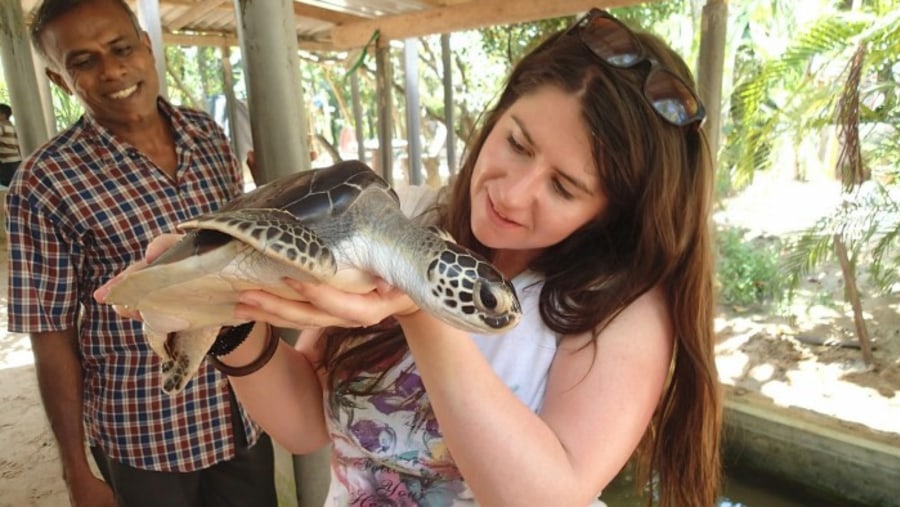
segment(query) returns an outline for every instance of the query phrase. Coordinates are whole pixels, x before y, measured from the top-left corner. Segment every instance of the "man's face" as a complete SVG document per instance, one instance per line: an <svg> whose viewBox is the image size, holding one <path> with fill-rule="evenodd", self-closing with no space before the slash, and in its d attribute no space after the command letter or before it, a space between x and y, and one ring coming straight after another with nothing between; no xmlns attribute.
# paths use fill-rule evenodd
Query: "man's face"
<svg viewBox="0 0 900 507"><path fill-rule="evenodd" d="M113 130L120 127L127 127L157 114L156 103L159 85L149 41L145 34L138 32L127 12L119 5L109 0L96 0L84 3L49 23L42 34L43 47L53 69L47 69L48 77L68 93L76 95L90 115L99 123Z"/></svg>

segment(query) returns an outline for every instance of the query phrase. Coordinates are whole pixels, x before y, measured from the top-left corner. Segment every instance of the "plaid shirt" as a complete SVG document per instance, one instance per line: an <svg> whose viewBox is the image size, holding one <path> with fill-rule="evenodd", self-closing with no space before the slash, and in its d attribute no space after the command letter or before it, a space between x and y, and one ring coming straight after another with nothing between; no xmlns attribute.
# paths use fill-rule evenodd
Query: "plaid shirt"
<svg viewBox="0 0 900 507"><path fill-rule="evenodd" d="M99 445L111 458L140 469L187 472L211 466L235 456L228 379L205 363L183 393L172 397L160 391L160 361L144 339L139 322L118 317L110 306L94 303L92 291L141 257L148 242L160 233L175 231L175 225L196 215L212 211L241 191L241 172L222 132L206 114L171 106L160 99L158 108L173 124L178 171L174 181L137 149L119 141L87 115L30 156L17 172L8 194L9 266L9 330L27 333L59 331L79 326L79 343L84 375L84 420L90 445ZM259 430L242 411L247 443L256 443Z"/></svg>

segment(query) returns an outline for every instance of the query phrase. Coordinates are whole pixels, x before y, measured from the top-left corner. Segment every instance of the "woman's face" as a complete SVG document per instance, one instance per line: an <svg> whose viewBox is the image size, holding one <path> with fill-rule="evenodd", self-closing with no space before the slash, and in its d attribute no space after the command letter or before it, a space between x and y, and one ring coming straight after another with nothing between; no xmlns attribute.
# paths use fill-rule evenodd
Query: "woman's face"
<svg viewBox="0 0 900 507"><path fill-rule="evenodd" d="M512 257L518 260L516 270L522 268L543 249L559 242L586 223L594 219L605 208L607 200L600 187L597 168L592 155L591 142L578 99L554 87L544 87L533 93L522 97L504 113L488 136L477 158L470 186L472 205L471 226L477 240L498 252L494 262Z"/></svg>

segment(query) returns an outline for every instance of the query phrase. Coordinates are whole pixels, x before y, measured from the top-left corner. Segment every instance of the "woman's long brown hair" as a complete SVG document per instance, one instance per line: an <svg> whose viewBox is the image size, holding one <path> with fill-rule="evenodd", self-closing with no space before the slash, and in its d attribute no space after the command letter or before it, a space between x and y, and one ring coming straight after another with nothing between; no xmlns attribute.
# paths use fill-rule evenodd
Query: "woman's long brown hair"
<svg viewBox="0 0 900 507"><path fill-rule="evenodd" d="M581 99L584 120L594 141L593 150L608 208L598 217L558 244L546 249L529 267L546 278L539 300L542 319L551 330L568 336L591 331L596 336L628 305L653 287L660 287L665 293L674 332L674 352L670 376L653 419L635 455L641 485L655 484L655 496L662 507L714 506L720 474L721 399L714 354L714 293L710 214L713 175L704 132L694 127L675 127L662 120L642 94L647 68L617 69L604 64L575 36L554 34L517 64L494 108L486 113L482 128L472 141L447 203L440 208L440 223L462 244L490 259L492 252L478 241L471 231L469 186L480 149L501 115L521 97L551 85ZM332 331L326 341L323 361L332 391L342 379L400 359L408 350L396 322L384 322L376 329ZM692 83L686 64L664 43L650 34L639 34L642 42L656 60Z"/></svg>

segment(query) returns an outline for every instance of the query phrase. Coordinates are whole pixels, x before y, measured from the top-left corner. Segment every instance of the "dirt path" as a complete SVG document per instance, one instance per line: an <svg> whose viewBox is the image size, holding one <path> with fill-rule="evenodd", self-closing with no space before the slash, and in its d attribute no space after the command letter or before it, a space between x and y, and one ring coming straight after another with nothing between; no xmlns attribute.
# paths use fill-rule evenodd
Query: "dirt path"
<svg viewBox="0 0 900 507"><path fill-rule="evenodd" d="M0 506L5 507L60 507L68 505L68 499L62 480L55 443L44 413L37 388L28 339L20 335L7 335L0 337L0 362L6 365L0 371L0 403L4 409L0 413L0 439L3 443L3 450L0 456ZM10 366L21 362L27 357L28 363Z"/></svg>

